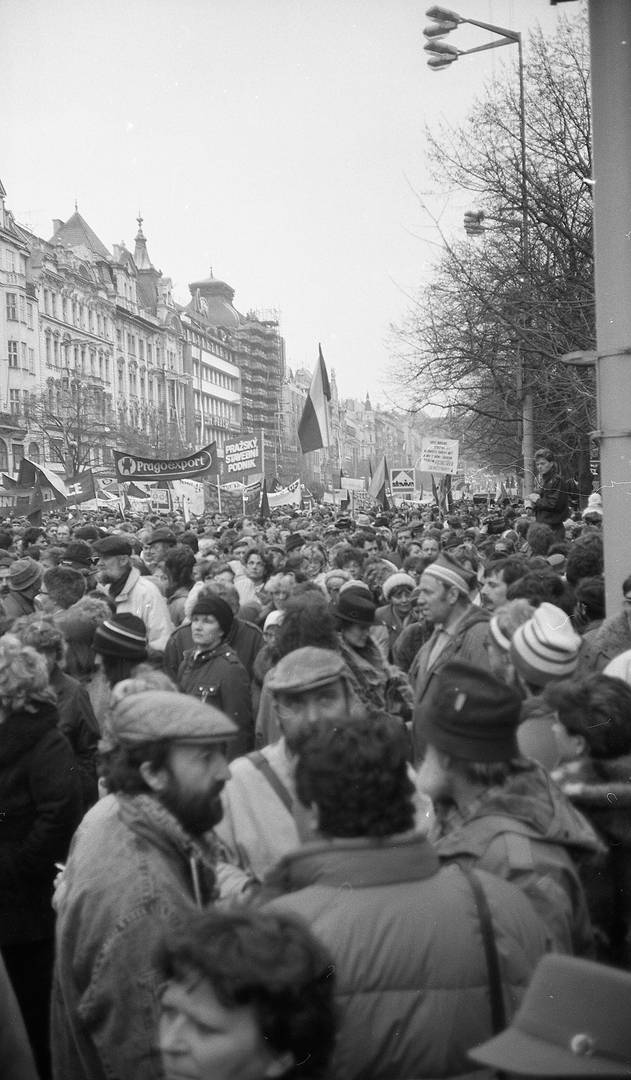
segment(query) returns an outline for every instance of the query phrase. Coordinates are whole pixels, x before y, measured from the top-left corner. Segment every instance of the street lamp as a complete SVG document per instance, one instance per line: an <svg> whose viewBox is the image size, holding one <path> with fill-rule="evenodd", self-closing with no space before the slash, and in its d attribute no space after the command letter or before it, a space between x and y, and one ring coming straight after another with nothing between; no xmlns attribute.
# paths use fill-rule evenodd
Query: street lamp
<svg viewBox="0 0 631 1080"><path fill-rule="evenodd" d="M423 49L429 54L428 65L432 70L440 70L452 64L461 57L516 43L518 50L520 142L520 200L521 222L521 253L523 277L526 288L530 280L529 212L527 184L526 160L525 100L522 33L462 16L450 10L434 5L426 11L426 16L433 21L422 31L427 41ZM523 361L520 351L517 358L517 389L521 400L522 424L522 448L525 486L530 489L534 484L534 418L532 394L525 383ZM498 40L494 40L466 50L461 50L442 39L463 24L468 24L488 31L498 36ZM465 229L471 235L480 235L484 230L482 223L484 213L476 212L469 218L465 214Z"/></svg>

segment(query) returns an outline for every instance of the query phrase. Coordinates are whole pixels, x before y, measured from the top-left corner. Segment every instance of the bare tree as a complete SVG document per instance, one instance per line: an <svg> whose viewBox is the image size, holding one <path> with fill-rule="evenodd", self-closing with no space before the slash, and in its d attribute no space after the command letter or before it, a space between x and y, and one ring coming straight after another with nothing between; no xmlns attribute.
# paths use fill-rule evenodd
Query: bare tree
<svg viewBox="0 0 631 1080"><path fill-rule="evenodd" d="M515 467L519 457L522 388L521 373L535 399L535 440L552 446L573 474L587 473L588 432L594 425L594 390L591 372L567 367L559 359L565 352L595 347L591 196L590 106L586 20L563 20L557 36L548 42L539 30L531 35L526 70L527 201L530 262L524 274L524 238L519 229L522 206L518 86L513 72L491 82L462 128L442 127L428 137L435 178L444 186L469 191L483 212L481 235L476 240L451 242L443 235L443 249L432 280L394 334L400 384L415 409L430 404L450 406L455 425L459 423L471 449L481 451L498 466Z"/></svg>
<svg viewBox="0 0 631 1080"><path fill-rule="evenodd" d="M106 463L109 459L109 452L116 435L115 419L102 392L85 384L80 379L50 380L46 388L39 394L31 394L28 407L29 426L38 428L45 438L47 449L46 457L51 462L63 465L67 478L94 465Z"/></svg>

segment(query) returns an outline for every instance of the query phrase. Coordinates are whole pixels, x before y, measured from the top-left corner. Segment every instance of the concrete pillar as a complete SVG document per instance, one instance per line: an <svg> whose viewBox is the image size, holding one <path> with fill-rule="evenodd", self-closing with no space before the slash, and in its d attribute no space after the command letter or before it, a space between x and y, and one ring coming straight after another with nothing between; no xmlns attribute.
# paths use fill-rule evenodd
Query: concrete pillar
<svg viewBox="0 0 631 1080"><path fill-rule="evenodd" d="M589 9L592 87L594 172L594 223L597 349L598 427L600 431L601 471L604 515L606 598L608 616L621 610L621 581L631 573L631 0L590 0Z"/></svg>

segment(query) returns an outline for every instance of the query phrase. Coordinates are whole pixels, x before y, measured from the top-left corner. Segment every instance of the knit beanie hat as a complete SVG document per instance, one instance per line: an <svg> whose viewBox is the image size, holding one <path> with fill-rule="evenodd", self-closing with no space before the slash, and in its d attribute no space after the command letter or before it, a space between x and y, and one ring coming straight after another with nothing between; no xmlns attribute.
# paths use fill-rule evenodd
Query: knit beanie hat
<svg viewBox="0 0 631 1080"><path fill-rule="evenodd" d="M431 576L437 579L443 584L456 587L461 593L467 596L475 583L477 577L454 557L442 551L434 561L425 568L423 575Z"/></svg>
<svg viewBox="0 0 631 1080"><path fill-rule="evenodd" d="M9 590L20 592L25 590L34 584L40 581L43 573L42 567L33 559L29 557L25 557L14 562L10 569L8 583Z"/></svg>
<svg viewBox="0 0 631 1080"><path fill-rule="evenodd" d="M201 595L195 603L191 613L191 619L197 615L211 615L215 617L223 633L224 638L229 632L232 626L234 617L231 609L227 602L217 595L205 594L207 595Z"/></svg>
<svg viewBox="0 0 631 1080"><path fill-rule="evenodd" d="M516 630L511 641L511 660L517 672L528 683L542 687L551 681L569 676L577 668L581 639L572 627L569 617L557 606L544 601L536 610L531 618Z"/></svg>
<svg viewBox="0 0 631 1080"><path fill-rule="evenodd" d="M130 613L121 613L112 616L99 625L94 633L93 646L96 652L104 655L141 661L147 658L147 634L145 624L142 619Z"/></svg>
<svg viewBox="0 0 631 1080"><path fill-rule="evenodd" d="M415 588L416 583L412 577L406 573L402 572L397 572L388 577L382 585L382 592L385 599L388 600L394 591L401 588L405 588L411 591Z"/></svg>
<svg viewBox="0 0 631 1080"><path fill-rule="evenodd" d="M489 763L507 761L519 756L516 734L521 712L521 698L518 692L486 671L463 661L454 660L444 665L437 678L436 687L425 712L425 731L427 742L438 750L459 759L479 763Z"/></svg>

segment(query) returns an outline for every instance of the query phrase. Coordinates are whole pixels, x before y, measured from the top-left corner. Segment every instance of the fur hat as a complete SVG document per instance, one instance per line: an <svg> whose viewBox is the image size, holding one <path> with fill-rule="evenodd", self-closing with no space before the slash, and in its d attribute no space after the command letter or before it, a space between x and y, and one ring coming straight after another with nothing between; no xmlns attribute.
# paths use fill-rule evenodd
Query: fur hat
<svg viewBox="0 0 631 1080"><path fill-rule="evenodd" d="M484 670L463 661L454 660L444 665L437 678L436 687L425 712L425 732L428 744L451 756L468 761L483 763L506 761L519 756L516 734L521 712L521 697L516 691Z"/></svg>
<svg viewBox="0 0 631 1080"><path fill-rule="evenodd" d="M532 618L517 628L511 640L511 660L516 670L528 683L542 687L552 680L566 678L577 668L581 639L573 629L568 615L555 605L544 602L535 611Z"/></svg>

